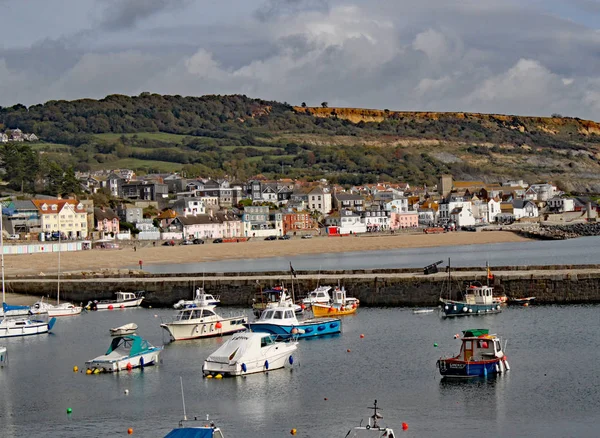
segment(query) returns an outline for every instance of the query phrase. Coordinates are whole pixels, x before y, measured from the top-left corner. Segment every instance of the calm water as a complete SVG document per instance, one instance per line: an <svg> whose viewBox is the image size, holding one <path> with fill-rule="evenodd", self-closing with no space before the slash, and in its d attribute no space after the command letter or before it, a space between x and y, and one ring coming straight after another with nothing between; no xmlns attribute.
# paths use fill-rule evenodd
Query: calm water
<svg viewBox="0 0 600 438"><path fill-rule="evenodd" d="M580 264L600 264L600 237L583 237L562 241L534 241L515 243L508 243L404 249L381 251L334 253L281 257L180 264L149 265L143 269L153 273L239 272L283 271L288 270L290 261L296 270L372 269L377 268L411 268L422 267L438 261L450 258L453 266L462 267L484 267L487 260L491 266Z"/></svg>
<svg viewBox="0 0 600 438"><path fill-rule="evenodd" d="M230 438L288 437L291 428L297 428L299 437L344 437L348 430L367 417L374 398L380 402L387 425L396 429L397 436L432 437L496 436L597 437L600 424L600 380L597 348L598 306L535 306L511 308L500 314L442 321L436 314L414 315L410 310L365 308L343 320L343 333L335 337L300 342L293 370L279 370L238 379L208 380L201 377L202 361L224 341L217 339L166 344L161 365L114 375L88 375L71 371L74 364L83 369L85 361L105 352L110 342L108 329L131 321L139 324L139 333L157 346L167 339L159 325L161 316L171 316L172 310L141 309L91 313L59 321L52 335L0 340L8 348L10 363L0 370L0 424L2 437L41 436L66 437L126 436L128 427L134 428L134 436L161 437L178 424L182 411L179 377L183 377L188 416L210 414ZM458 352L459 342L452 338L459 330L486 326L509 342L506 351L512 370L502 377L455 383L442 381L434 365L439 355ZM410 424L407 433L401 430L402 421ZM74 409L71 415L65 414L68 407Z"/></svg>

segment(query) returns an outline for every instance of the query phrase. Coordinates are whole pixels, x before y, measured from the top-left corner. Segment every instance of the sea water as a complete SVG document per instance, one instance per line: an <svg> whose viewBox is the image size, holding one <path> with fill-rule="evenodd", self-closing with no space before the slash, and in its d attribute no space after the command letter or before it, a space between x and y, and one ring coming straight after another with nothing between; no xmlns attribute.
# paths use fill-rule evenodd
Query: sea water
<svg viewBox="0 0 600 438"><path fill-rule="evenodd" d="M8 347L10 362L0 370L0 436L105 437L124 436L131 427L135 436L164 437L183 416L180 376L183 381L187 416L205 419L207 414L223 429L227 438L263 438L288 436L296 428L298 437L344 437L351 428L366 420L376 398L386 425L395 429L396 436L435 437L493 436L596 437L600 426L600 375L598 371L597 335L599 306L533 306L508 308L500 314L443 319L437 313L416 315L409 309L360 308L355 315L343 318L343 333L332 337L300 341L293 367L250 376L218 380L202 378L202 362L228 338L222 338L168 343L168 335L159 325L162 318L173 316L172 309L133 309L95 312L59 319L52 334L0 340ZM461 344L453 336L468 328L486 328L502 337L511 370L502 376L456 382L442 380L435 366L438 357L457 353ZM111 341L109 328L132 322L139 325L138 333L155 345L165 345L159 365L115 374L85 375L85 361L105 353ZM245 312L251 316L251 309L220 309L220 313ZM408 423L409 431L402 431L402 422Z"/></svg>

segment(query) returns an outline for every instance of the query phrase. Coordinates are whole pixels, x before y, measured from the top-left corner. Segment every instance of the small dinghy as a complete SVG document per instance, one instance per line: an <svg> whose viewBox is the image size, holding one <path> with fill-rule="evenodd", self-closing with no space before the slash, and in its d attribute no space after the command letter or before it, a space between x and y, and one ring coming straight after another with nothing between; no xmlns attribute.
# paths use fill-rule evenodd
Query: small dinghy
<svg viewBox="0 0 600 438"><path fill-rule="evenodd" d="M138 328L137 324L133 323L129 323L124 325L110 329L110 332L111 336L120 336L135 333Z"/></svg>

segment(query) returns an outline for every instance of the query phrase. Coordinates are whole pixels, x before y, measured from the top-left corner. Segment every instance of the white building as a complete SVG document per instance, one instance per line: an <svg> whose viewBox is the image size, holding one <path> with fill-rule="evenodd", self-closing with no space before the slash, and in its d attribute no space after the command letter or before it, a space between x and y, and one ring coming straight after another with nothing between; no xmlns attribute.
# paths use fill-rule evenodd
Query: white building
<svg viewBox="0 0 600 438"><path fill-rule="evenodd" d="M550 212L555 213L560 213L574 211L575 209L575 203L574 199L568 198L562 198L557 196L552 198L547 201L547 205Z"/></svg>
<svg viewBox="0 0 600 438"><path fill-rule="evenodd" d="M329 216L324 220L328 226L334 226L339 228L339 234L355 234L364 233L368 230L366 224L362 222L360 214L354 212L350 210L341 210L340 212Z"/></svg>
<svg viewBox="0 0 600 438"><path fill-rule="evenodd" d="M550 199L556 195L558 191L556 187L551 184L544 183L546 184L533 184L526 190L525 195L525 199L529 200L540 201L546 201Z"/></svg>
<svg viewBox="0 0 600 438"><path fill-rule="evenodd" d="M206 212L206 207L203 199L195 197L186 197L178 200L174 202L172 209L180 216L188 217L186 216L204 215Z"/></svg>
<svg viewBox="0 0 600 438"><path fill-rule="evenodd" d="M332 196L330 191L328 188L316 187L308 193L308 206L310 211L318 211L321 215L325 215L332 211Z"/></svg>
<svg viewBox="0 0 600 438"><path fill-rule="evenodd" d="M388 230L390 226L390 219L388 211L376 210L378 211L365 211L361 213L362 218L362 222L365 224L367 231L379 231Z"/></svg>
<svg viewBox="0 0 600 438"><path fill-rule="evenodd" d="M474 219L472 211L472 205L470 201L465 201L463 197L456 196L451 198L451 200L439 204L439 221L444 224L451 220L451 212L457 209L463 209L466 211L460 215L463 217L470 215Z"/></svg>
<svg viewBox="0 0 600 438"><path fill-rule="evenodd" d="M513 201L513 215L516 221L525 217L539 217L539 210L537 206L534 202L529 200L518 199Z"/></svg>
<svg viewBox="0 0 600 438"><path fill-rule="evenodd" d="M453 221L456 225L456 227L471 226L475 225L475 218L473 214L471 209L466 206L460 206L454 208L450 213L450 221Z"/></svg>
<svg viewBox="0 0 600 438"><path fill-rule="evenodd" d="M408 198L404 197L400 197L402 198L395 199L391 201L386 203L384 207L386 211L391 212L401 213L402 212L408 212L409 210L408 202Z"/></svg>

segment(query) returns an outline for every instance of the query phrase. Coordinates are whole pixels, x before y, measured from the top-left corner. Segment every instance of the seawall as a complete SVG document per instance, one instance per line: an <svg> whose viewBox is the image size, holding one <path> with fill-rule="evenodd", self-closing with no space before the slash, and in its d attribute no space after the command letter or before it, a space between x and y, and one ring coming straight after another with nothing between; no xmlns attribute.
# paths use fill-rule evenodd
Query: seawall
<svg viewBox="0 0 600 438"><path fill-rule="evenodd" d="M124 270L73 274L61 277L60 288L61 299L85 303L91 300L111 299L117 291L145 291L145 305L156 307L168 307L182 298L191 299L194 288L203 284L207 293L220 295L224 306L250 306L255 292L283 283L291 289L291 281L289 272L275 272L255 274L229 274L215 273L202 276L180 275L154 275L139 271ZM485 270L470 268L453 270L450 283L446 272L424 275L422 270L407 269L393 270L331 271L319 274L298 272L294 282L296 297L304 295L319 285L334 285L338 282L346 288L348 295L360 298L362 306L437 306L441 294L446 295L449 283L454 295L463 288L463 282L473 280L485 282L487 276ZM536 296L536 302L545 304L588 303L600 303L600 265L584 265L576 266L564 265L560 266L522 267L494 267L492 283L496 292L512 297ZM8 292L57 298L57 277L15 277L6 280Z"/></svg>

